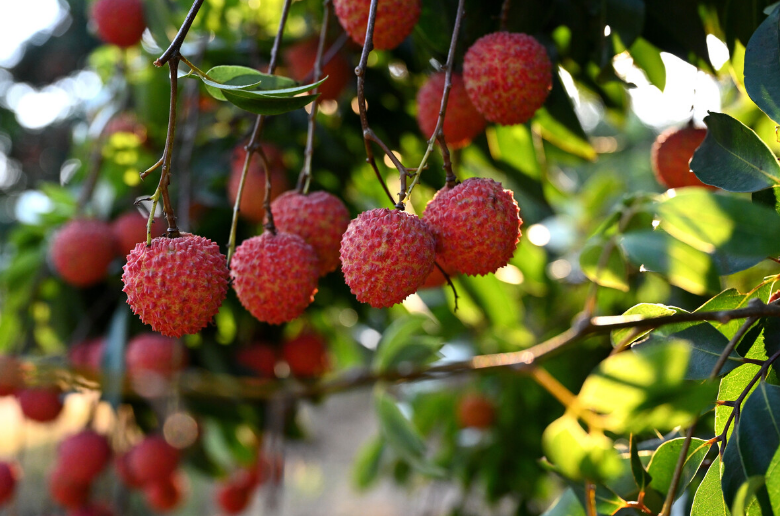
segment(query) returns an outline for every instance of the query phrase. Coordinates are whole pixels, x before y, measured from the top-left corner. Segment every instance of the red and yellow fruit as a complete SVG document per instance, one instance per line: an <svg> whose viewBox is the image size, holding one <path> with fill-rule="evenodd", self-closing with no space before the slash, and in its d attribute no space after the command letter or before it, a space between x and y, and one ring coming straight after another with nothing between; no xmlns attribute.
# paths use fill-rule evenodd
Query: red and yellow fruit
<svg viewBox="0 0 780 516"><path fill-rule="evenodd" d="M399 46L413 30L421 14L421 0L386 0L377 3L377 10L373 36L373 47L378 50L390 50ZM344 29L357 44L363 45L365 39L370 6L370 0L334 0L333 4L337 18Z"/></svg>
<svg viewBox="0 0 780 516"><path fill-rule="evenodd" d="M92 10L92 18L96 25L99 37L104 41L124 48L135 45L140 42L143 33L146 27L143 4L142 0L99 0L94 3Z"/></svg>
<svg viewBox="0 0 780 516"><path fill-rule="evenodd" d="M469 144L471 140L481 133L486 125L486 120L474 106L469 98L461 74L453 73L451 86L443 126L445 142L454 148L460 148ZM437 124L445 82L445 72L440 72L431 76L419 90L416 98L417 110L417 120L424 137L430 138Z"/></svg>
<svg viewBox="0 0 780 516"><path fill-rule="evenodd" d="M168 443L163 436L149 436L137 444L127 458L130 473L132 478L142 485L164 482L171 478L179 463L180 457L179 451Z"/></svg>
<svg viewBox="0 0 780 516"><path fill-rule="evenodd" d="M52 499L61 505L67 508L76 509L86 504L89 498L91 485L88 483L77 482L71 478L67 471L57 468L51 474L49 478L49 488Z"/></svg>
<svg viewBox="0 0 780 516"><path fill-rule="evenodd" d="M60 390L54 387L33 387L20 390L16 394L19 403L23 414L27 419L42 423L47 423L57 419L62 410L63 406Z"/></svg>
<svg viewBox="0 0 780 516"><path fill-rule="evenodd" d="M328 77L326 81L317 88L320 95L320 100L337 100L350 81L355 78L353 69L341 53L336 53L322 68L321 77ZM315 38L297 43L285 50L284 56L289 72L289 76L297 81L304 81L313 71L319 41Z"/></svg>
<svg viewBox="0 0 780 516"><path fill-rule="evenodd" d="M282 354L289 367L292 374L299 377L309 377L318 376L326 372L329 366L325 341L321 336L311 333L303 333L295 338L285 342L282 349Z"/></svg>
<svg viewBox="0 0 780 516"><path fill-rule="evenodd" d="M87 219L77 219L68 223L57 232L51 242L50 250L52 265L61 278L67 283L80 288L92 286L103 280L107 273L109 265L115 256L116 245L110 225L100 221Z"/></svg>
<svg viewBox="0 0 780 516"><path fill-rule="evenodd" d="M87 484L93 481L107 465L111 457L111 448L106 437L88 429L64 439L58 448L57 469L67 472L71 480L78 483Z"/></svg>
<svg viewBox="0 0 780 516"><path fill-rule="evenodd" d="M252 222L258 223L263 221L265 212L263 203L265 195L265 175L261 158L254 153L247 174L241 201L239 208L242 217ZM262 144L261 146L267 160L271 175L271 199L273 200L289 188L281 153L279 149L269 144ZM246 150L240 145L234 149L231 165L231 173L227 187L228 197L231 207L235 204L246 155Z"/></svg>
<svg viewBox="0 0 780 516"><path fill-rule="evenodd" d="M184 492L182 479L177 474L171 474L168 477L156 480L145 485L143 489L145 499L147 503L154 511L161 512L168 512L176 508L180 503L183 497Z"/></svg>
<svg viewBox="0 0 780 516"><path fill-rule="evenodd" d="M651 151L651 164L656 178L661 185L667 188L679 188L689 186L713 187L702 182L690 169L689 164L695 151L699 147L706 136L707 130L703 128L697 128L689 125L680 129L672 128L665 131L656 138Z"/></svg>

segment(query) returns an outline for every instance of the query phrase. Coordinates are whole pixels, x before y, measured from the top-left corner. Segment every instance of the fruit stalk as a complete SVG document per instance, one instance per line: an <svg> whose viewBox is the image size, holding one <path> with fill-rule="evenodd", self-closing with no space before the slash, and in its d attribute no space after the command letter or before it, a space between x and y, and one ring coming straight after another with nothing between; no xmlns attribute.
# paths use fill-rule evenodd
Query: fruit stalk
<svg viewBox="0 0 780 516"><path fill-rule="evenodd" d="M168 61L170 73L171 93L170 97L169 118L168 128L163 156L163 161L159 184L155 195L159 194L162 199L164 213L168 223L167 236L170 238L177 238L180 234L176 222L176 218L173 207L171 203L168 187L170 184L170 171L175 137L178 90L178 68L179 60L177 56ZM151 232L149 229L147 237L148 245L151 238ZM150 221L154 218L153 210L150 214Z"/></svg>
<svg viewBox="0 0 780 516"><path fill-rule="evenodd" d="M155 66L160 67L169 61L178 54L190 28L202 5L204 0L195 0L182 25L177 34L170 45L160 57L154 61Z"/></svg>

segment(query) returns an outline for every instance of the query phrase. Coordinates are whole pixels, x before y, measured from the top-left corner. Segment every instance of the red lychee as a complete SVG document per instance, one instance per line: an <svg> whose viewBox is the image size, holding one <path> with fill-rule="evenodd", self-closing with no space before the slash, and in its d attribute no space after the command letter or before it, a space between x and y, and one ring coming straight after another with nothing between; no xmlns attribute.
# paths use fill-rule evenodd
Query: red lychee
<svg viewBox="0 0 780 516"><path fill-rule="evenodd" d="M68 512L68 516L114 516L114 512L108 507L104 505L100 504L88 504Z"/></svg>
<svg viewBox="0 0 780 516"><path fill-rule="evenodd" d="M350 81L355 78L353 69L341 53L337 53L323 66L321 77L329 77L318 89L321 95L319 100L333 100L337 99ZM319 40L314 38L297 43L285 50L284 55L285 61L289 70L289 76L297 81L303 81L313 71Z"/></svg>
<svg viewBox="0 0 780 516"><path fill-rule="evenodd" d="M447 284L447 279L438 267L434 266L433 270L428 276L423 284L418 288L423 289L439 287ZM451 279L457 274L453 271L444 270L449 275Z"/></svg>
<svg viewBox="0 0 780 516"><path fill-rule="evenodd" d="M145 333L137 336L128 343L126 351L126 369L129 375L137 375L151 372L169 379L174 373L184 368L188 362L188 356L187 351L178 340L166 337L153 333Z"/></svg>
<svg viewBox="0 0 780 516"><path fill-rule="evenodd" d="M460 148L469 144L471 140L482 132L486 125L486 121L473 105L467 94L461 74L453 73L451 86L443 127L445 142L454 148ZM445 73L441 72L432 75L419 90L416 98L418 123L423 134L426 138L430 138L435 129L438 118L446 78Z"/></svg>
<svg viewBox="0 0 780 516"><path fill-rule="evenodd" d="M64 439L58 448L58 469L65 471L74 482L88 484L107 466L111 456L111 448L106 437L88 429Z"/></svg>
<svg viewBox="0 0 780 516"><path fill-rule="evenodd" d="M265 210L263 205L265 194L265 176L261 159L256 153L252 159L247 173L241 202L239 208L241 216L250 221L257 223L263 221ZM281 151L273 145L263 143L261 146L266 156L271 174L271 199L273 200L289 188L289 184L286 177ZM244 147L240 145L234 149L231 165L231 173L227 187L228 197L231 207L235 204L246 155Z"/></svg>
<svg viewBox="0 0 780 516"><path fill-rule="evenodd" d="M281 232L274 234L267 232L244 241L236 250L231 263L231 276L233 280L233 287L242 305L258 320L272 324L279 324L290 321L300 316L313 299L317 289L317 260L314 250L298 235Z"/></svg>
<svg viewBox="0 0 780 516"><path fill-rule="evenodd" d="M503 32L497 32L482 37L471 46L464 57L463 74L466 91L474 106L487 120L503 125L513 125L527 122L544 103L552 87L552 65L545 49L536 39L526 34Z"/></svg>
<svg viewBox="0 0 780 516"><path fill-rule="evenodd" d="M236 354L236 361L242 366L253 371L260 376L273 378L275 375L275 366L277 359L275 350L271 345L263 343L256 343L249 346L239 349Z"/></svg>
<svg viewBox="0 0 780 516"><path fill-rule="evenodd" d="M24 383L19 363L13 356L4 355L0 355L0 396L6 396L14 394L17 390L22 387Z"/></svg>
<svg viewBox="0 0 780 516"><path fill-rule="evenodd" d="M61 468L57 468L51 474L49 480L49 485L51 496L58 504L68 508L78 508L86 504L89 497L90 487L89 483L79 483L70 478L69 473Z"/></svg>
<svg viewBox="0 0 780 516"><path fill-rule="evenodd" d="M671 128L658 135L652 147L651 154L652 169L659 183L666 188L677 188L689 186L699 186L714 189L715 187L703 183L690 169L689 164L695 151L699 147L706 136L707 130L703 128L697 128L689 125L679 129Z"/></svg>
<svg viewBox="0 0 780 516"><path fill-rule="evenodd" d="M148 436L135 447L128 457L129 471L136 480L144 485L169 479L178 466L180 455L178 450L172 446L161 436Z"/></svg>
<svg viewBox="0 0 780 516"><path fill-rule="evenodd" d="M101 368L102 359L105 347L105 337L96 337L78 343L72 346L68 352L68 358L72 366L81 370L93 373L99 372Z"/></svg>
<svg viewBox="0 0 780 516"><path fill-rule="evenodd" d="M21 390L16 393L17 398L24 416L28 419L43 423L51 422L58 417L63 407L59 389L52 387L35 387Z"/></svg>
<svg viewBox="0 0 780 516"><path fill-rule="evenodd" d="M377 3L377 10L373 36L373 45L376 50L391 50L400 45L413 30L421 14L421 0L386 0ZM334 0L333 5L340 24L356 43L362 46L365 39L370 6L370 0Z"/></svg>
<svg viewBox="0 0 780 516"><path fill-rule="evenodd" d="M7 502L14 496L17 477L16 466L13 464L6 462L0 462L0 506L4 505Z"/></svg>
<svg viewBox="0 0 780 516"><path fill-rule="evenodd" d="M495 419L495 408L492 402L488 399L481 395L472 393L465 396L460 400L457 411L457 416L460 427L469 428L486 429L492 426Z"/></svg>
<svg viewBox="0 0 780 516"><path fill-rule="evenodd" d="M228 274L225 255L221 254L217 244L203 237L185 233L179 238L156 237L149 247L140 242L128 256L122 278L128 303L141 320L163 335L178 338L185 334L197 333L209 323L217 312L227 293Z"/></svg>
<svg viewBox="0 0 780 516"><path fill-rule="evenodd" d="M105 42L125 48L135 45L140 42L143 33L146 27L142 0L97 0L93 6L92 11L92 18L96 24L99 37Z"/></svg>
<svg viewBox="0 0 780 516"><path fill-rule="evenodd" d="M154 510L158 512L167 512L172 510L178 506L182 499L183 493L182 481L178 476L172 474L165 478L154 481L144 486L144 494L147 504Z"/></svg>
<svg viewBox="0 0 780 516"><path fill-rule="evenodd" d="M216 497L217 504L225 514L239 514L248 506L251 492L247 487L238 483L232 481L228 481L217 486Z"/></svg>
<svg viewBox="0 0 780 516"><path fill-rule="evenodd" d="M85 219L76 219L68 223L57 232L51 242L50 250L53 267L65 282L76 287L87 287L98 283L105 277L110 263L114 259L116 246L110 225L100 221Z"/></svg>
<svg viewBox="0 0 780 516"><path fill-rule="evenodd" d="M281 231L298 235L304 239L314 250L317 256L319 264L318 270L320 277L337 269L339 262L339 251L341 239L350 221L350 215L344 203L337 197L329 193L320 191L305 195L290 191L283 194L272 203L272 211L277 229Z"/></svg>
<svg viewBox="0 0 780 516"><path fill-rule="evenodd" d="M117 254L125 258L135 247L137 243L146 243L146 235L148 219L144 217L136 211L130 211L123 214L112 223L112 230L117 246ZM152 238L160 237L166 230L166 221L163 219L155 219L152 228Z"/></svg>
<svg viewBox="0 0 780 516"><path fill-rule="evenodd" d="M143 482L136 477L130 467L130 457L136 448L131 448L130 450L116 458L114 464L117 475L120 479L127 487L136 489L143 486Z"/></svg>
<svg viewBox="0 0 780 516"><path fill-rule="evenodd" d="M417 290L431 272L434 265L435 241L430 229L419 217L401 211L382 208L364 212L351 222L342 239L340 253L345 281L359 301L368 303L375 308L388 307L400 302Z"/></svg>
<svg viewBox="0 0 780 516"><path fill-rule="evenodd" d="M322 374L327 370L329 366L325 342L321 336L311 333L303 333L295 338L285 342L283 346L282 353L285 360L289 366L292 374L299 377L307 377L318 376Z"/></svg>
<svg viewBox="0 0 780 516"><path fill-rule="evenodd" d="M436 257L442 267L469 275L482 275L494 272L508 263L516 248L520 235L520 224L519 209L510 190L505 190L499 182L485 178L471 178L452 188L442 188L426 206L423 219L436 236Z"/></svg>

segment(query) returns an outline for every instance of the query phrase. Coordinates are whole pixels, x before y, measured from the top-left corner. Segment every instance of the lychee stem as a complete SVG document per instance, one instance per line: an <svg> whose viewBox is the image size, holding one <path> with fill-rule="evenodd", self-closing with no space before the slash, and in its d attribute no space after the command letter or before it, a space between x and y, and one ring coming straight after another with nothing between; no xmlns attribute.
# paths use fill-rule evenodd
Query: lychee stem
<svg viewBox="0 0 780 516"><path fill-rule="evenodd" d="M306 146L304 153L304 164L298 178L296 189L299 193L307 194L309 189L311 178L311 165L313 153L314 137L316 122L316 118L319 102L317 101L312 104L308 119L308 126ZM323 0L323 19L319 37L318 47L314 64L314 73L313 82L318 82L322 74L323 62L323 54L327 35L330 13L331 0ZM313 90L314 95L318 93L319 86Z"/></svg>
<svg viewBox="0 0 780 516"><path fill-rule="evenodd" d="M178 54L188 32L204 1L205 0L195 0L182 25L177 34L174 38L170 45L166 50L158 59L154 61L155 66L159 67L169 61Z"/></svg>
<svg viewBox="0 0 780 516"><path fill-rule="evenodd" d="M506 31L508 22L509 12L511 4L511 0L504 0L502 3L499 21L499 31Z"/></svg>
<svg viewBox="0 0 780 516"><path fill-rule="evenodd" d="M168 222L167 236L170 238L176 238L180 236L179 230L176 224L176 218L173 207L170 200L168 189L170 182L170 170L172 158L175 135L176 123L176 114L178 91L178 72L179 56L177 55L168 61L171 87L168 128L165 147L163 155L163 161L161 174L158 189L162 198L163 208L165 216ZM151 237L149 232L147 238Z"/></svg>
<svg viewBox="0 0 780 516"><path fill-rule="evenodd" d="M450 276L438 262L434 261L435 267L443 274L445 278L447 283L451 289L454 295L454 312L457 312L458 308L458 301L459 297L455 286Z"/></svg>

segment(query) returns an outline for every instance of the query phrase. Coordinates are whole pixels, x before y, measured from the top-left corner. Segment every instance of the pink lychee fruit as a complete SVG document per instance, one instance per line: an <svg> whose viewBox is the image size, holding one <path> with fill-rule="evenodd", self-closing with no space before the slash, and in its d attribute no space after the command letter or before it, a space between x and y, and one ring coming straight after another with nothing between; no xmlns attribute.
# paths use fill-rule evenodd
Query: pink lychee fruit
<svg viewBox="0 0 780 516"><path fill-rule="evenodd" d="M513 125L527 122L544 103L552 87L552 65L545 49L534 37L525 34L505 32L495 32L482 37L471 46L464 57L463 74L466 91L474 106L487 120L503 125Z"/></svg>
<svg viewBox="0 0 780 516"><path fill-rule="evenodd" d="M27 419L42 423L47 423L57 419L63 407L59 389L54 387L33 387L20 390L16 394L19 403L23 414Z"/></svg>
<svg viewBox="0 0 780 516"><path fill-rule="evenodd" d="M142 485L168 480L178 466L180 457L179 451L168 443L163 436L149 436L134 447L128 458L129 472Z"/></svg>
<svg viewBox="0 0 780 516"><path fill-rule="evenodd" d="M51 497L59 504L65 507L75 509L85 505L89 497L90 491L90 484L78 482L72 479L67 471L57 467L51 474L49 478L49 486Z"/></svg>
<svg viewBox="0 0 780 516"><path fill-rule="evenodd" d="M15 490L17 478L17 472L16 465L8 462L0 462L0 507L6 503L13 497Z"/></svg>
<svg viewBox="0 0 780 516"><path fill-rule="evenodd" d="M168 512L176 508L180 503L184 494L182 478L175 474L168 475L168 477L156 480L145 485L143 489L146 502L155 512Z"/></svg>
<svg viewBox="0 0 780 516"><path fill-rule="evenodd" d="M176 338L198 332L210 322L217 312L227 293L228 273L225 256L221 253L217 244L203 237L185 233L177 238L160 237L153 240L150 247L140 242L128 256L122 278L128 303L141 320L163 335Z"/></svg>
<svg viewBox="0 0 780 516"><path fill-rule="evenodd" d="M217 486L216 497L217 504L224 513L228 515L240 514L248 505L250 500L251 490L239 483L229 480Z"/></svg>
<svg viewBox="0 0 780 516"><path fill-rule="evenodd" d="M337 100L350 81L355 78L353 69L345 57L340 53L336 53L322 68L321 77L328 77L326 81L318 87L318 91L321 95L318 100ZM319 43L317 37L299 42L285 50L284 54L285 62L289 70L289 76L297 81L303 81L313 70Z"/></svg>
<svg viewBox="0 0 780 516"><path fill-rule="evenodd" d="M51 259L54 269L65 282L73 286L82 288L97 284L106 276L109 266L115 255L116 246L110 224L99 221L88 219L75 219L63 226L53 237L50 248Z"/></svg>
<svg viewBox="0 0 780 516"><path fill-rule="evenodd" d="M359 301L367 303L376 308L388 307L400 302L417 290L434 268L435 242L431 229L418 217L399 210L382 208L364 212L351 222L342 239L340 253L345 281Z"/></svg>
<svg viewBox="0 0 780 516"><path fill-rule="evenodd" d="M261 158L254 153L247 174L239 210L240 215L251 222L260 223L264 218L265 176ZM281 151L275 146L268 144L262 144L261 146L266 156L271 174L271 199L273 200L289 188L289 184L287 180ZM235 203L237 196L246 155L243 145L239 145L234 149L231 164L231 173L227 187L228 198L232 207Z"/></svg>
<svg viewBox="0 0 780 516"><path fill-rule="evenodd" d="M67 516L114 516L114 512L107 506L102 504L93 504L91 503L68 512Z"/></svg>
<svg viewBox="0 0 780 516"><path fill-rule="evenodd" d="M698 186L712 189L716 188L702 182L690 169L690 162L696 149L700 146L706 136L707 132L706 128L698 128L688 125L682 128L671 128L658 135L651 149L651 164L656 178L661 185L667 188L679 188L689 186Z"/></svg>
<svg viewBox="0 0 780 516"><path fill-rule="evenodd" d="M378 50L391 50L400 45L413 30L421 14L421 0L385 0L377 3L377 10L373 36L373 47ZM371 0L334 0L333 4L337 18L344 29L356 43L362 46L365 39Z"/></svg>
<svg viewBox="0 0 780 516"><path fill-rule="evenodd" d="M441 189L427 205L422 218L436 235L436 258L445 270L452 270L469 275L482 275L495 272L499 268L505 266L512 257L520 237L520 224L519 209L510 190L505 190L499 182L485 178L471 178L454 187Z"/></svg>
<svg viewBox="0 0 780 516"><path fill-rule="evenodd" d="M317 290L318 264L315 252L300 236L283 232L274 233L266 232L261 235L244 241L236 250L231 263L231 276L233 280L233 287L242 305L258 320L272 324L280 324L297 318L313 300Z"/></svg>
<svg viewBox="0 0 780 516"><path fill-rule="evenodd" d="M137 489L143 486L143 482L135 476L130 466L130 457L136 448L132 448L126 452L120 455L115 459L114 464L116 473L119 478L128 488Z"/></svg>
<svg viewBox="0 0 780 516"><path fill-rule="evenodd" d="M341 238L350 222L350 215L344 203L337 197L327 192L319 191L305 195L292 191L288 191L276 199L272 205L272 211L277 229L281 231L298 235L304 239L314 250L318 259L318 269L320 277L337 269L339 262L339 251Z"/></svg>
<svg viewBox="0 0 780 516"><path fill-rule="evenodd" d="M259 342L246 347L239 349L236 354L236 361L242 366L254 371L258 376L272 378L275 376L275 367L277 360L276 351L270 344Z"/></svg>
<svg viewBox="0 0 780 516"><path fill-rule="evenodd" d="M104 41L124 48L133 46L140 42L143 33L146 27L143 4L142 0L99 0L94 3L92 10L92 18L96 24L99 37Z"/></svg>
<svg viewBox="0 0 780 516"><path fill-rule="evenodd" d="M448 284L447 279L438 267L434 266L433 270L428 276L425 281L420 287L420 289L436 288ZM445 271L451 279L457 274L455 271L450 271L445 269Z"/></svg>
<svg viewBox="0 0 780 516"><path fill-rule="evenodd" d="M147 225L148 219L136 211L129 211L117 218L112 224L112 229L117 246L117 254L124 258L134 249L137 243L145 243L147 234ZM164 219L155 219L152 226L152 238L160 237L166 230L166 223Z"/></svg>
<svg viewBox="0 0 780 516"><path fill-rule="evenodd" d="M90 430L84 430L63 440L59 446L57 462L59 470L66 471L72 480L79 483L90 483L105 468L111 457L111 448L106 437Z"/></svg>
<svg viewBox="0 0 780 516"><path fill-rule="evenodd" d="M77 369L87 372L96 373L100 371L102 359L105 347L105 337L95 337L75 344L68 350L68 358L72 366Z"/></svg>
<svg viewBox="0 0 780 516"><path fill-rule="evenodd" d="M485 129L486 121L480 112L473 105L467 94L461 74L452 73L452 83L448 98L448 102L443 125L443 130L445 142L454 148L460 148L467 145ZM438 120L445 80L445 73L441 72L432 75L419 90L416 98L418 123L423 134L426 138L430 138L434 131Z"/></svg>
<svg viewBox="0 0 780 516"><path fill-rule="evenodd" d="M324 339L319 335L312 333L303 333L298 336L284 343L282 350L283 357L290 368L291 373L295 376L300 377L312 377L321 375L329 368L329 364L326 345Z"/></svg>
<svg viewBox="0 0 780 516"><path fill-rule="evenodd" d="M154 373L168 379L176 372L184 368L188 362L188 356L187 351L178 340L152 333L142 333L128 342L125 356L127 373L132 376L147 373Z"/></svg>

